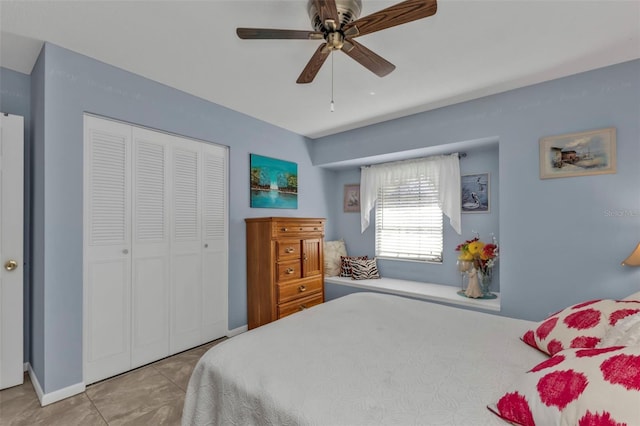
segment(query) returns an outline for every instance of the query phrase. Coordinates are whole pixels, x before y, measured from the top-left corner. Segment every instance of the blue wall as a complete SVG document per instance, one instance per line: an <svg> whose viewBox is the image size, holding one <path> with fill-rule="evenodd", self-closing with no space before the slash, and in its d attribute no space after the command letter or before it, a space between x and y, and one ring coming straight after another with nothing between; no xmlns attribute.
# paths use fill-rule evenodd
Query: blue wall
<svg viewBox="0 0 640 426"><path fill-rule="evenodd" d="M246 325L246 279L244 218L262 216L301 216L328 217L328 203L323 189L328 187L333 173L319 168L312 167L306 139L298 135L51 44L45 44L33 77L32 85L35 107L43 106L38 114L34 114L35 127L44 131L35 143L38 152L36 160L44 163L43 174L34 179L34 206L40 214L34 216L34 237L43 247L43 255L34 255L34 305L42 316L33 325L33 341L44 341L43 346L34 347L34 370L46 394L82 381L82 235L83 113L88 112L224 145L230 146L229 243L229 329ZM297 162L299 166L299 206L297 210L249 209L249 152Z"/></svg>
<svg viewBox="0 0 640 426"><path fill-rule="evenodd" d="M393 155L426 147L439 148L457 147L467 141L486 139L499 140L499 229L497 233L501 245L500 282L503 315L536 320L577 301L605 297L622 297L640 289L640 268L621 267L620 263L640 240L640 73L640 59L459 104L314 140L312 151L314 165L331 168L364 157ZM539 178L539 141L541 137L614 126L617 130L617 174L543 180ZM342 226L334 237L345 236L349 251L372 253L373 239L367 234L361 237ZM399 266L393 271L394 277L412 279L419 272L405 271ZM340 173L340 183L358 182L357 173ZM475 224L463 222L463 238L468 237ZM354 229L358 218L346 218ZM451 253L454 246L445 247L445 253Z"/></svg>

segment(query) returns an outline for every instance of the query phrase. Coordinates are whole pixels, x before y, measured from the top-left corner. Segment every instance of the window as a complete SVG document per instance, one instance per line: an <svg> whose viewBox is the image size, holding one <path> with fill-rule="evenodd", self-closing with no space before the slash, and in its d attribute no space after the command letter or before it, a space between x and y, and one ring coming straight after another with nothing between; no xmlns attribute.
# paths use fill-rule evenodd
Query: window
<svg viewBox="0 0 640 426"><path fill-rule="evenodd" d="M375 223L376 249L376 256L397 259L437 262L442 262L443 242L443 213L438 204L438 187L425 177L404 180L402 183L382 185L378 191Z"/></svg>

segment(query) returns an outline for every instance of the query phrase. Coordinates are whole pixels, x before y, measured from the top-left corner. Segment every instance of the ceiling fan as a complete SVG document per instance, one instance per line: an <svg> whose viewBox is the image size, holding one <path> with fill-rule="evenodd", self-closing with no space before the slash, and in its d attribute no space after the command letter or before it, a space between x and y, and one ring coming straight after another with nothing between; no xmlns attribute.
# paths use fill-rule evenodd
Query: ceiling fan
<svg viewBox="0 0 640 426"><path fill-rule="evenodd" d="M242 39L297 39L324 40L323 44L319 46L296 81L300 84L312 82L321 67L331 52L339 49L381 78L396 69L394 65L354 40L354 38L395 26L434 15L437 10L437 0L406 0L382 10L358 19L362 6L361 0L309 0L308 9L314 31L258 28L236 28L237 35Z"/></svg>

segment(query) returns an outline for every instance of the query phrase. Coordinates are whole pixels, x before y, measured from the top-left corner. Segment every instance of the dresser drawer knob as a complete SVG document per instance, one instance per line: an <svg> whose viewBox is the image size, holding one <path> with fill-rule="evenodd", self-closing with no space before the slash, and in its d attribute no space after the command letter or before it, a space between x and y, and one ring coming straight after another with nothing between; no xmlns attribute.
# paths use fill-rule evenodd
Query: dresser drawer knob
<svg viewBox="0 0 640 426"><path fill-rule="evenodd" d="M299 311L303 311L303 310L307 309L307 306L304 304L303 304L299 306Z"/></svg>
<svg viewBox="0 0 640 426"><path fill-rule="evenodd" d="M287 274L293 274L295 272L293 268L288 268L286 271Z"/></svg>
<svg viewBox="0 0 640 426"><path fill-rule="evenodd" d="M287 232L288 230L288 228L284 227L282 228L281 229L282 232Z"/></svg>
<svg viewBox="0 0 640 426"><path fill-rule="evenodd" d="M285 253L293 253L294 251L295 250L291 247L289 247L285 249Z"/></svg>
<svg viewBox="0 0 640 426"><path fill-rule="evenodd" d="M298 288L299 292L303 292L306 291L306 286L302 285L301 284Z"/></svg>

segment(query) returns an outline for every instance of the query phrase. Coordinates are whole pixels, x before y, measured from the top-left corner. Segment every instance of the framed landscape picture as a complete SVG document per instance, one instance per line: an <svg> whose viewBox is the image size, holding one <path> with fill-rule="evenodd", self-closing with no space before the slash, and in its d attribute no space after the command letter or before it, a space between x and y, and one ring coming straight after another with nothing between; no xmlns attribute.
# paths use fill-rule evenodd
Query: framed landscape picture
<svg viewBox="0 0 640 426"><path fill-rule="evenodd" d="M542 179L616 173L616 128L605 128L595 130L541 138L539 143L540 155L539 159L540 177Z"/></svg>
<svg viewBox="0 0 640 426"><path fill-rule="evenodd" d="M490 213L490 177L489 173L482 173L480 174L461 175L461 195L462 199L461 210L462 213Z"/></svg>
<svg viewBox="0 0 640 426"><path fill-rule="evenodd" d="M297 164L295 163L254 154L250 154L250 207L255 208L270 208L297 209L298 205L298 195Z"/></svg>

